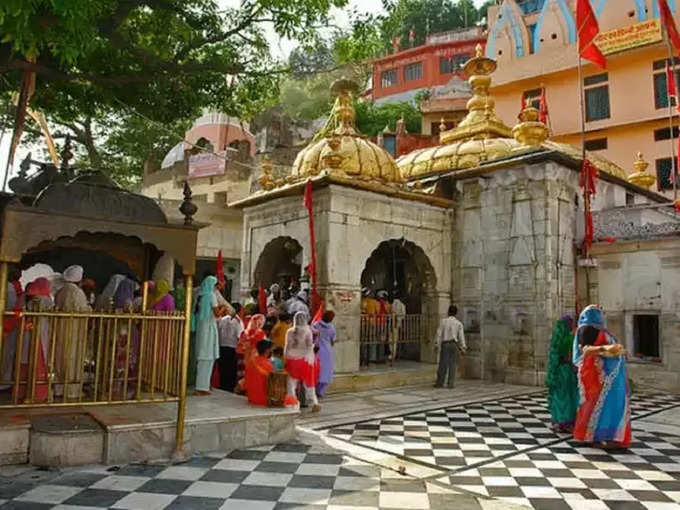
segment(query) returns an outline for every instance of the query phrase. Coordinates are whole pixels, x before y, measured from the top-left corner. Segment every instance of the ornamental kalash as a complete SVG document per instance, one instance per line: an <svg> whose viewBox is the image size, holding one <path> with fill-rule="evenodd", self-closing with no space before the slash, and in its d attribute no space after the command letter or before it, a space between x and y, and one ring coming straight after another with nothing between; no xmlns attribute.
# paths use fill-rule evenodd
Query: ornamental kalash
<svg viewBox="0 0 680 510"><path fill-rule="evenodd" d="M530 107L521 112L519 123L511 129L497 117L489 90L496 61L483 56L479 46L475 56L464 65L474 95L467 104L468 114L456 128L441 133L439 146L417 150L394 161L390 154L355 130L353 100L356 85L342 79L332 86L337 98L329 122L311 143L299 153L288 177L277 181L266 166L260 179L261 189L231 205L244 210L244 240L242 256L242 290L284 282L311 265L309 216L301 195L309 182L313 188L311 212L315 231L315 264L320 298L336 315L335 373L357 375L362 365L385 360L391 353L402 360L434 362L433 340L438 321L452 301L457 304L466 332L468 351L463 364L466 377L539 385L544 378L548 341L554 320L573 309L589 300L588 287L577 293L579 259L585 222L579 181L582 164L581 149L547 140L549 128L538 120L538 111ZM590 152L587 157L599 171L598 192L592 206L597 210L599 200L633 199L638 204L664 202L664 198L624 179L624 170ZM362 304L379 294L397 297L406 305L406 316L393 325L362 313ZM411 384L421 382L413 372L395 370L395 377L405 376ZM434 366L430 364L423 380L431 381ZM343 389L342 377L334 381L335 389Z"/></svg>

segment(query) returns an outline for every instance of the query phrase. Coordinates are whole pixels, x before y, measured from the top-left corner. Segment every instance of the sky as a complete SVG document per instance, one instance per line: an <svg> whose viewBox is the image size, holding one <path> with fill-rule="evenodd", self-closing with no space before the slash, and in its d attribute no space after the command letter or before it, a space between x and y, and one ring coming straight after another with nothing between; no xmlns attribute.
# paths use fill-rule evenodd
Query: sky
<svg viewBox="0 0 680 510"><path fill-rule="evenodd" d="M335 25L342 27L349 25L349 14L354 8L360 13L379 13L382 9L382 2L379 0L349 0L348 6L342 9L333 9L331 16ZM293 41L283 38L279 38L274 32L271 27L265 27L273 55L282 59L285 59L296 45L295 41ZM0 140L0 176L4 176L8 154L11 134L8 130ZM14 160L13 170L10 174L10 178L18 172L18 166L21 160L24 159L27 153L33 151L35 157L43 146L33 147L28 147L24 145L20 145ZM219 4L228 7L235 7L239 5L240 0L217 0ZM481 6L485 0L473 0L476 6Z"/></svg>

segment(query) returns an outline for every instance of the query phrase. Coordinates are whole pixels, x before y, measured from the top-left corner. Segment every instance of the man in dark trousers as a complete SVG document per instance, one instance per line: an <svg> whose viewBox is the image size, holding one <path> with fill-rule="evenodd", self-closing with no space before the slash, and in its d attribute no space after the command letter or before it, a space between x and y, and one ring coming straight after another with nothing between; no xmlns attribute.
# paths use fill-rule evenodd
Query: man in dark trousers
<svg viewBox="0 0 680 510"><path fill-rule="evenodd" d="M435 343L435 349L439 354L439 362L435 387L440 388L444 386L448 374L448 388L454 388L456 364L458 353L464 355L467 347L465 341L463 324L455 317L458 308L454 305L450 305L448 311L448 316L442 320L437 332Z"/></svg>

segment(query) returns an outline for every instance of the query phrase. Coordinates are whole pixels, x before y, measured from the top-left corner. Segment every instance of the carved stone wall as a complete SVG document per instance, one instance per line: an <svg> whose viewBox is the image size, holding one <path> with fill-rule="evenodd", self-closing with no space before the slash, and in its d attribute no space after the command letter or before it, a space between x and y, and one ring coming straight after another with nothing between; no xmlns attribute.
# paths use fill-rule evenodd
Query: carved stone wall
<svg viewBox="0 0 680 510"><path fill-rule="evenodd" d="M451 214L449 210L416 202L392 198L376 193L333 185L314 191L314 203L317 249L317 270L320 294L330 308L335 311L338 342L335 347L335 372L354 372L359 370L359 327L361 274L369 257L382 241L403 238L417 245L427 256L434 271L435 288L430 289L423 302L423 312L432 315L445 313L450 300L451 228ZM283 236L291 237L303 247L302 268L309 264L308 217L300 196L275 199L266 203L245 209L241 281L242 293L253 286L253 270L266 245L273 239ZM430 342L420 350L423 361L435 361Z"/></svg>
<svg viewBox="0 0 680 510"><path fill-rule="evenodd" d="M486 176L457 182L458 196L454 222L452 287L466 330L470 352L465 361L465 376L525 384L541 384L543 380L549 339L554 321L566 312L573 311L573 245L575 234L574 196L578 187L578 175L571 170L551 162L532 165L521 165Z"/></svg>

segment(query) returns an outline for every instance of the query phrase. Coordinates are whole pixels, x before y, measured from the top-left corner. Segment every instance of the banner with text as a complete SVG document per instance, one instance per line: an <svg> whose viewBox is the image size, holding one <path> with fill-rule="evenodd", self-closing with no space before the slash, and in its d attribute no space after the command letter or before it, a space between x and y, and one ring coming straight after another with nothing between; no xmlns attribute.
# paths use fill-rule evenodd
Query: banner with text
<svg viewBox="0 0 680 510"><path fill-rule="evenodd" d="M658 42L662 40L662 33L660 19L653 19L647 21L621 28L599 33L595 40L602 53L606 55Z"/></svg>

